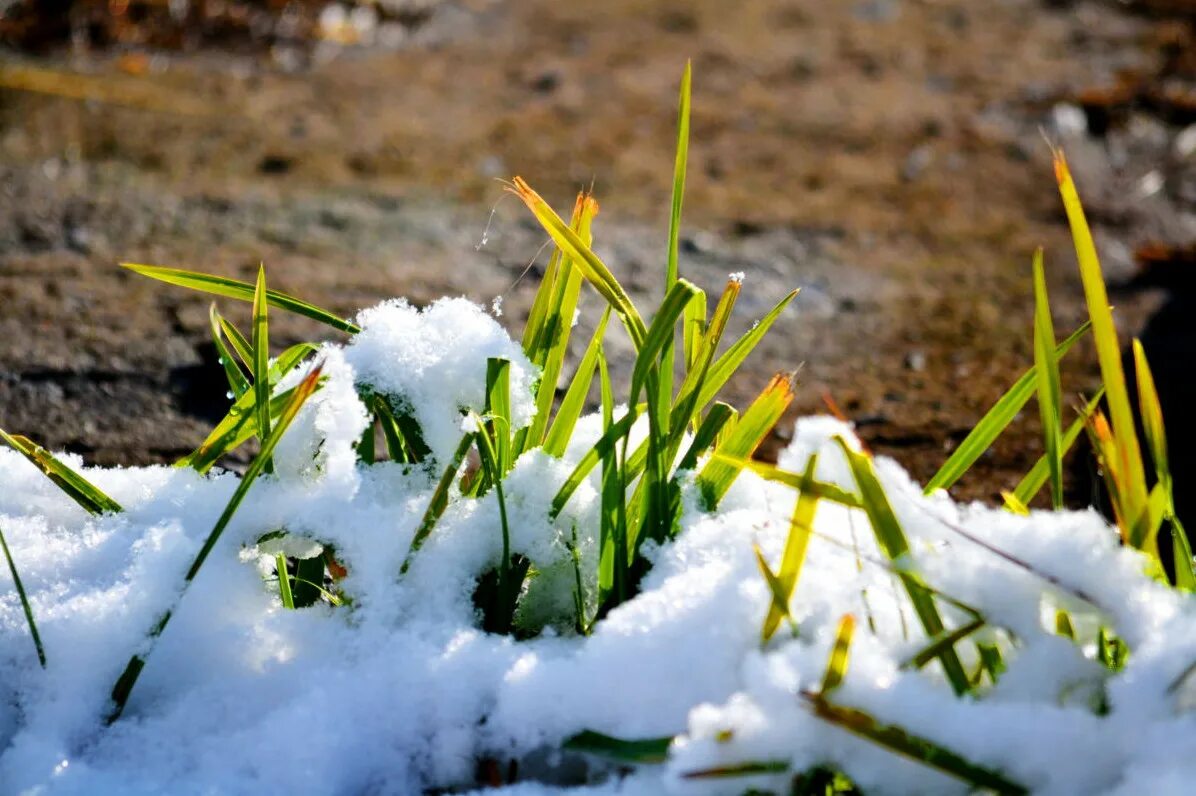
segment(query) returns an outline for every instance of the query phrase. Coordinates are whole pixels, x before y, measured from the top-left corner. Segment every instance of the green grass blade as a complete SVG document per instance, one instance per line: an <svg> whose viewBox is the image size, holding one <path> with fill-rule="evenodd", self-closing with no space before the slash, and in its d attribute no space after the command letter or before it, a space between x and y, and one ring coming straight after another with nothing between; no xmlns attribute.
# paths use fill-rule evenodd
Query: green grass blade
<svg viewBox="0 0 1196 796"><path fill-rule="evenodd" d="M212 339L221 365L224 371L234 399L238 398L250 389L249 381L237 363L237 359L225 341L220 316L217 311L214 301L209 307L209 316Z"/></svg>
<svg viewBox="0 0 1196 796"><path fill-rule="evenodd" d="M736 465L735 461L749 458L779 420L795 396L789 378L778 373L745 412L729 435L716 450L716 455L709 460L699 473L697 483L707 510L714 510L738 475L742 468Z"/></svg>
<svg viewBox="0 0 1196 796"><path fill-rule="evenodd" d="M147 649L142 653L133 655L112 690L113 709L107 718L108 725L119 718L155 643L165 629L178 603L182 598L261 472L285 432L306 401L319 388L322 367L317 365L294 390L291 397L269 435L263 440L261 450L250 464L217 522L201 547L185 576L182 587L174 598L174 604L164 612L147 635ZM286 579L285 565L279 581Z"/></svg>
<svg viewBox="0 0 1196 796"><path fill-rule="evenodd" d="M681 773L682 779L695 780L727 779L743 777L786 773L790 767L789 761L775 760L777 761L751 761Z"/></svg>
<svg viewBox="0 0 1196 796"><path fill-rule="evenodd" d="M597 756L620 763L637 765L663 763L667 758L668 749L673 740L673 736L657 738L633 740L625 740L593 731L586 730L567 739L562 748L569 751L580 752Z"/></svg>
<svg viewBox="0 0 1196 796"><path fill-rule="evenodd" d="M898 575L927 637L933 639L943 633L945 627L931 594L909 567L909 547L904 533L876 475L869 457L850 448L842 437L837 439L850 467L866 512L880 547L898 570ZM970 681L954 649L946 648L938 656L946 676L958 696L966 693L970 687Z"/></svg>
<svg viewBox="0 0 1196 796"><path fill-rule="evenodd" d="M322 370L322 366L316 366L293 390L275 425L263 440L260 451L250 464L240 481L237 488L213 530L208 536L187 573L185 580L189 583L197 575L203 564L252 486L256 478L264 469L279 441L304 404L318 388Z"/></svg>
<svg viewBox="0 0 1196 796"><path fill-rule="evenodd" d="M771 599L769 613L762 636L762 645L766 644L775 633L776 628L768 629L768 624L774 614L778 617L775 624L779 627L780 619L788 620L796 637L796 626L793 622L789 608L789 594L778 576L773 572L758 545L754 544L753 547L758 567L768 586Z"/></svg>
<svg viewBox="0 0 1196 796"><path fill-rule="evenodd" d="M1018 484L1011 495L1021 506L1028 506L1050 477L1050 467L1048 456L1044 454ZM1077 417L1063 434L1061 442L1061 455L1066 455L1083 432L1088 420L1099 405L1104 393L1103 386L1084 407L1079 417Z"/></svg>
<svg viewBox="0 0 1196 796"><path fill-rule="evenodd" d="M1172 516L1172 549L1176 572L1176 587L1186 592L1196 592L1196 564L1193 560L1193 553L1184 527L1177 517Z"/></svg>
<svg viewBox="0 0 1196 796"><path fill-rule="evenodd" d="M1050 481L1052 504L1055 509L1061 509L1063 504L1062 399L1062 391L1058 363L1054 353L1056 342L1044 272L1042 251L1040 247L1034 254L1033 273L1035 293L1034 351L1038 400Z"/></svg>
<svg viewBox="0 0 1196 796"><path fill-rule="evenodd" d="M670 421L671 437L670 446L674 451L686 429L700 421L701 411L709 401L703 400L702 391L710 375L711 365L741 288L741 283L734 279L728 281L708 325L696 334L693 356L677 394ZM705 314L705 293L694 296L686 310L688 319L689 306L700 306L702 315Z"/></svg>
<svg viewBox="0 0 1196 796"><path fill-rule="evenodd" d="M541 368L541 377L537 388L536 403L537 411L529 427L516 435L516 454L543 443L560 376L563 370L584 276L572 257L558 251L558 265L556 278L548 291L543 319L538 322L540 329L532 345L526 349L530 360ZM592 241L592 222L598 211L597 203L588 194L582 193L578 197L570 227L587 247Z"/></svg>
<svg viewBox="0 0 1196 796"><path fill-rule="evenodd" d="M604 263L598 258L573 230L569 228L551 208L521 177L515 177L509 190L519 196L554 241L566 255L572 258L585 277L610 304L625 326L631 339L637 350L642 346L647 329L641 316L626 292Z"/></svg>
<svg viewBox="0 0 1196 796"><path fill-rule="evenodd" d="M97 515L107 512L116 513L124 510L118 503L55 457L47 450L26 437L19 435L11 435L0 429L0 439L21 454L32 463L69 497L91 514Z"/></svg>
<svg viewBox="0 0 1196 796"><path fill-rule="evenodd" d="M929 494L938 489L948 489L957 482L1001 434L1034 394L1037 383L1037 368L1031 368L1024 373L1006 393L1002 396L976 425L926 485L924 493ZM1091 327L1091 322L1086 322L1055 348L1055 360L1061 359Z"/></svg>
<svg viewBox="0 0 1196 796"><path fill-rule="evenodd" d="M234 401L226 415L209 434L203 443L192 453L175 463L175 467L191 467L202 473L206 472L223 456L254 436L258 436L257 427L256 392L249 391ZM309 343L300 343L286 350L277 359L271 371L272 380L276 383L297 366L311 353L317 349ZM270 409L272 416L282 413L292 392L293 388L271 398Z"/></svg>
<svg viewBox="0 0 1196 796"><path fill-rule="evenodd" d="M612 450L629 431L640 414L645 410L641 404L613 423L595 444L580 460L569 477L561 487L554 498L550 512L550 519L555 519L561 512L576 489L605 455Z"/></svg>
<svg viewBox="0 0 1196 796"><path fill-rule="evenodd" d="M846 613L840 620L826 670L819 693L819 697L825 697L840 686L845 676L848 664L850 648L853 638L855 626L854 616Z"/></svg>
<svg viewBox="0 0 1196 796"><path fill-rule="evenodd" d="M784 310L800 292L795 289L784 297L756 324L736 341L725 353L712 362L699 391L697 406L699 410L707 405L738 369Z"/></svg>
<svg viewBox="0 0 1196 796"><path fill-rule="evenodd" d="M998 772L976 764L941 745L912 734L897 726L882 724L870 715L862 711L833 704L816 694L803 693L803 697L810 703L816 716L859 737L863 738L893 752L963 781L973 787L1006 796L1020 796L1029 794L1029 790Z"/></svg>
<svg viewBox="0 0 1196 796"><path fill-rule="evenodd" d="M675 332L676 323L692 299L701 291L691 283L683 279L678 279L672 286L662 302L638 352L632 375L629 405L637 403L640 393L654 371L660 373L658 359L663 355L663 351L672 343ZM671 396L649 396L649 401L659 404L664 400L671 401Z"/></svg>
<svg viewBox="0 0 1196 796"><path fill-rule="evenodd" d="M807 479L803 473L796 473L782 469L774 465L747 459L719 456L729 463L744 469L749 469L764 479L783 484L795 490L808 492L818 497L849 508L864 509L864 503L858 496L834 484Z"/></svg>
<svg viewBox="0 0 1196 796"><path fill-rule="evenodd" d="M933 660L940 657L949 648L953 648L957 643L981 628L987 623L982 617L976 617L970 622L951 631L942 633L919 651L902 663L900 668L906 668L921 669Z"/></svg>
<svg viewBox="0 0 1196 796"><path fill-rule="evenodd" d="M512 627L526 569L517 574L512 564L509 523L502 480L504 473L500 450L491 434L500 424L487 425L482 418L471 414L479 430L475 436L482 467L487 470L499 508L502 554L498 569L498 586L496 603L484 611L487 629L499 634L509 634ZM499 362L509 366L508 360L490 359L491 363Z"/></svg>
<svg viewBox="0 0 1196 796"><path fill-rule="evenodd" d="M2 530L0 528L0 547L3 551L12 579L22 607L39 662L42 668L46 667L46 656L41 638L35 620L31 605Z"/></svg>
<svg viewBox="0 0 1196 796"><path fill-rule="evenodd" d="M624 467L620 467L619 450L612 444L601 452L600 523L598 583L598 608L600 617L611 597L617 605L627 599L628 537L628 522L625 498L628 479ZM605 355L600 350L599 357L600 389L604 431L604 437L617 427L614 421L614 395ZM624 437L623 453L625 458L626 448L626 437Z"/></svg>
<svg viewBox="0 0 1196 796"><path fill-rule="evenodd" d="M692 66L688 60L681 81L678 106L677 139L672 191L665 286L666 295L679 279L679 247L680 225L687 167ZM671 397L674 359L674 341L671 336L661 355L661 391Z"/></svg>
<svg viewBox="0 0 1196 796"><path fill-rule="evenodd" d="M784 615L788 616L788 605L796 589L810 539L819 496L812 488L818 460L816 453L810 457L803 475L800 489L790 521L790 528L777 576L783 597ZM767 643L777 629L783 617L775 601L767 616L762 629L762 641Z"/></svg>
<svg viewBox="0 0 1196 796"><path fill-rule="evenodd" d="M257 432L260 439L264 440L269 436L271 418L270 405L269 354L268 318L266 295L266 280L264 266L259 266L253 302L252 338L253 370ZM267 472L272 471L272 464L268 459L264 464Z"/></svg>
<svg viewBox="0 0 1196 796"><path fill-rule="evenodd" d="M698 461L717 441L720 431L737 416L733 407L723 402L715 402L695 433L688 449L677 465L677 471L692 470L696 468Z"/></svg>
<svg viewBox="0 0 1196 796"><path fill-rule="evenodd" d="M685 369L687 374L694 369L698 354L699 347L707 324L707 303L704 291L687 306L683 320L683 348L685 359Z"/></svg>
<svg viewBox="0 0 1196 796"><path fill-rule="evenodd" d="M500 479L508 472L513 462L511 432L510 363L507 359L489 358L487 362L485 420L487 441L493 443L494 466L492 475ZM492 477L491 482L497 486Z"/></svg>
<svg viewBox="0 0 1196 796"><path fill-rule="evenodd" d="M466 433L459 444L436 487L424 515L411 543L409 550L401 567L400 574L407 572L414 555L434 529L436 523L447 507L450 491L463 462L475 439L475 433Z"/></svg>
<svg viewBox="0 0 1196 796"><path fill-rule="evenodd" d="M166 283L216 295L252 302L255 290L254 285L230 278L178 269L147 265L122 263L122 267L134 272ZM280 309L319 321L341 331L355 334L361 330L356 325L329 312L294 297L275 291L269 291L266 296L270 304Z"/></svg>
<svg viewBox="0 0 1196 796"><path fill-rule="evenodd" d="M252 373L253 360L251 344L234 324L222 316L219 321L222 330L246 369Z"/></svg>
<svg viewBox="0 0 1196 796"><path fill-rule="evenodd" d="M1132 343L1139 400L1139 407L1144 433L1156 472L1156 477L1170 492L1171 477L1168 460L1165 430L1161 405L1151 369L1140 341L1135 338Z"/></svg>
<svg viewBox="0 0 1196 796"><path fill-rule="evenodd" d="M549 455L559 458L563 456L574 429L582 413L594 374L597 368L598 359L610 314L610 308L606 307L575 373L567 391L561 402L543 443L543 449Z"/></svg>
<svg viewBox="0 0 1196 796"><path fill-rule="evenodd" d="M291 610L295 609L295 602L290 583L290 576L288 572L286 556L279 554L275 556L276 570L278 574L280 599L284 608Z"/></svg>
<svg viewBox="0 0 1196 796"><path fill-rule="evenodd" d="M1147 496L1143 463L1121 360L1121 350L1095 245L1085 217L1077 190L1062 152L1054 152L1054 163L1057 182L1071 229L1103 380L1111 420L1124 474L1123 485L1128 491L1126 503L1136 513L1142 512ZM1140 547L1147 541L1139 539L1130 541Z"/></svg>

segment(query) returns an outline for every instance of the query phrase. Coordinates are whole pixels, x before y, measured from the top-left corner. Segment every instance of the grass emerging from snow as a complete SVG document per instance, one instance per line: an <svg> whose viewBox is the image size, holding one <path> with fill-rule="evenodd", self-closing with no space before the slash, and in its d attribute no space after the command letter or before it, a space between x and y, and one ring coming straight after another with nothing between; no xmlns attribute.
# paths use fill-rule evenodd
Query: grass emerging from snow
<svg viewBox="0 0 1196 796"><path fill-rule="evenodd" d="M583 192L566 222L521 178L510 185L556 245L519 343L478 305L448 298L421 309L392 300L347 320L265 285L165 268L126 266L163 282L253 303L253 326L247 336L213 307L210 318L232 405L202 445L172 468L95 469L3 433L0 540L14 589L0 601L0 791L16 793L436 793L495 783L525 794L571 789L581 793L1184 793L1196 772L1190 757L1196 640L1191 553L1174 508L1162 418L1144 352L1133 346L1145 445L1139 443L1096 253L1063 157L1055 167L1075 239L1092 321L1061 342L1055 337L1040 254L1035 260L1034 365L993 408L923 490L890 461L872 458L845 423L827 417L802 420L776 466L751 458L791 403L795 384L779 374L741 411L716 396L796 295L791 292L736 342L722 339L744 281L733 274L709 312L706 293L682 277L677 250L688 147L690 73L683 80L662 303L644 315L592 247L597 203ZM953 504L946 492L1036 395L1047 453L998 509ZM1115 510L1115 527L1093 512L1062 512L1062 457L1086 428L1093 438ZM1106 384L1068 425L1057 362L1091 329ZM303 343L271 357L268 320L273 309L299 313L348 336L341 343ZM603 343L613 314L637 350L626 395L615 395ZM591 292L602 301L602 320L566 379L575 314ZM257 453L242 477L214 467L231 451L256 440ZM1045 487L1054 512L1027 509ZM583 413L595 391L600 409Z"/></svg>

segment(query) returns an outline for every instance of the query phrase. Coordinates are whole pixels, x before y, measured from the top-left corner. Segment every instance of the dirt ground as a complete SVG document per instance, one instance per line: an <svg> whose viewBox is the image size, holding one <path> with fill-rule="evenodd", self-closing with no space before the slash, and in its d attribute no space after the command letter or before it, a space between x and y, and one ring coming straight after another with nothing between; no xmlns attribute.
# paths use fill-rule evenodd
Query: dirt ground
<svg viewBox="0 0 1196 796"><path fill-rule="evenodd" d="M392 46L271 56L205 47L186 52L0 53L0 228L0 424L104 464L164 461L188 451L224 409L223 386L207 345L207 299L122 274L118 261L180 266L246 277L264 260L273 285L345 313L397 294L423 303L445 293L504 300L504 322L519 329L535 287L535 270L518 280L545 240L515 199L504 200L498 179L521 174L563 212L579 187L593 184L602 205L595 248L645 305L661 291L678 79L686 59L694 61L694 107L681 269L711 291L732 271L747 274L739 315L742 329L793 285L804 291L731 392L745 400L776 370L800 369L798 412L820 411L830 394L876 450L894 455L923 480L1032 359L1030 253L1045 245L1058 329L1070 330L1083 318L1082 298L1042 133L1063 144L1096 224L1110 280L1124 283L1133 272L1132 248L1147 239L1184 243L1195 238L1183 121L1135 109L1099 138L1076 104L1082 92L1114 84L1125 70L1153 70L1164 56L1158 37L1182 21L1129 13L1116 2L1045 3L1040 0L740 0L610 0L582 5L543 0L443 0L420 27ZM1039 453L1033 409L956 492L985 499L1014 484ZM1123 331L1135 331L1163 298L1157 290L1116 295ZM1085 347L1067 363L1065 387L1077 392L1097 382L1092 353ZM279 342L325 331L276 314Z"/></svg>

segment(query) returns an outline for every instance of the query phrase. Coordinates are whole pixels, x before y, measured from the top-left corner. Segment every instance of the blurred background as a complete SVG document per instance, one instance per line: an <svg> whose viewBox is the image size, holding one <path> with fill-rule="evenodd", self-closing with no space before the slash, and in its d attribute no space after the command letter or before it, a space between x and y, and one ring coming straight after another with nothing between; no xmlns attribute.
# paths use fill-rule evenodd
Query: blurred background
<svg viewBox="0 0 1196 796"><path fill-rule="evenodd" d="M1147 331L1169 421L1177 426L1190 398L1191 345L1168 329L1186 325L1185 293L1196 247L1196 3L1189 0L605 0L595 3L523 0L0 0L0 425L103 464L167 461L194 447L228 405L207 332L207 298L126 275L118 261L177 266L248 278L265 261L272 285L343 313L401 294L420 304L447 293L503 303L502 322L520 329L544 261L544 235L497 180L521 174L564 214L578 189L592 185L602 206L594 247L644 305L661 294L679 76L687 58L694 67L693 126L680 267L705 289L718 291L730 271L747 274L739 315L742 329L794 285L804 291L731 391L740 401L762 388L773 371L799 369L798 412L822 411L829 395L870 444L926 478L1032 359L1031 251L1044 244L1058 330L1065 334L1084 318L1082 295L1043 136L1064 146L1093 221L1124 334ZM957 491L985 499L1013 485L1041 452L1033 406ZM1092 350L1083 346L1065 365L1065 389L1074 394L1099 382ZM278 344L327 331L274 313Z"/></svg>

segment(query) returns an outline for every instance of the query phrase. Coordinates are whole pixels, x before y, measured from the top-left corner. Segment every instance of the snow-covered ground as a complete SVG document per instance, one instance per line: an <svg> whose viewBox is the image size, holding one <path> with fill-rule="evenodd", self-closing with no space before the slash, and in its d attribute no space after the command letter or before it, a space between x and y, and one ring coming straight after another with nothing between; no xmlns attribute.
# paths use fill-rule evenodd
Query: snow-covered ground
<svg viewBox="0 0 1196 796"><path fill-rule="evenodd" d="M586 793L740 793L753 786L783 793L794 774L821 763L845 771L866 793L965 793L965 784L823 722L799 694L820 684L840 617L849 612L858 620L847 676L832 699L904 728L1038 793L1187 794L1196 778L1196 714L1184 673L1196 657L1196 619L1191 601L1145 576L1145 558L1119 546L1116 532L1094 512L1016 514L924 496L893 461L877 460L877 471L913 548L911 562L934 588L984 612L1009 669L980 697L955 698L936 662L917 672L900 665L927 642L862 513L821 501L809 554L791 605L799 632L782 629L763 650L759 632L771 598L752 551L757 543L775 569L787 536L795 492L745 472L714 514L700 511L695 488L686 486L683 528L676 541L649 552L654 563L640 594L598 623L589 638L573 635L573 569L566 541L577 528L588 595L595 593L597 471L553 523L548 510L554 493L601 431L600 417L584 417L563 461L532 451L521 458L504 484L514 551L528 555L538 571L523 600L519 623L543 632L526 642L483 633L471 599L477 577L497 563L502 550L495 496L455 498L403 577L398 574L439 473L432 468L357 464L352 446L368 420L353 385L364 382L408 400L435 455L447 456L461 436L461 406L481 410L487 356L510 356L516 418L530 418L532 367L484 311L457 299L419 312L398 301L361 314L364 331L350 345L322 350L328 382L304 409L276 454L277 472L256 483L159 640L122 719L104 727L112 684L159 614L176 599L184 573L236 486L237 475L169 468L85 469L86 476L125 507L124 513L91 518L14 451L0 450L0 521L27 589L45 642L49 666L40 669L8 571L0 568L0 794L403 794L475 785L478 759L520 760L525 781L510 793L546 793L564 782ZM256 540L276 529L335 549L349 573L340 584L351 603L283 610ZM588 729L628 739L676 735L667 762L620 777L601 762L558 751L564 739ZM827 417L801 420L780 465L799 472L817 450L820 478L855 489L835 436L853 440L850 429ZM789 772L724 780L685 778L687 772L750 761L786 761ZM1116 674L1091 659L1098 626L1111 627L1131 649L1126 666ZM1055 608L1069 610L1080 644L1055 634ZM956 645L967 663L974 661L974 638ZM950 624L967 620L961 611L939 603ZM958 528L1017 559L1004 558L958 532Z"/></svg>

